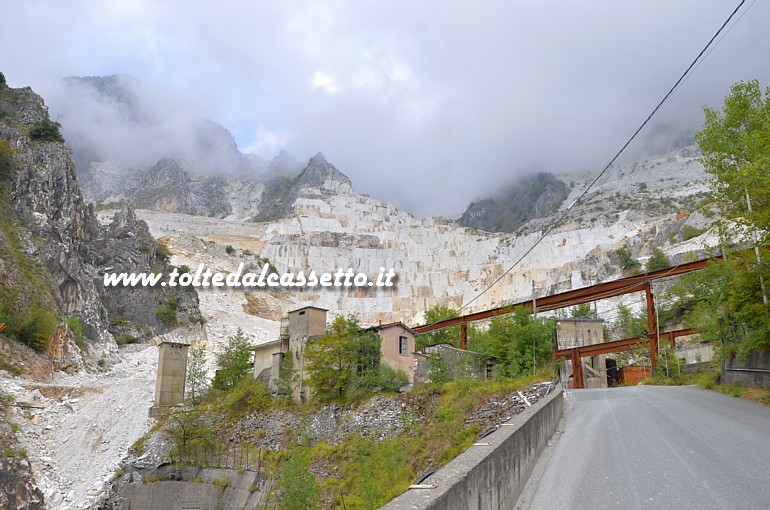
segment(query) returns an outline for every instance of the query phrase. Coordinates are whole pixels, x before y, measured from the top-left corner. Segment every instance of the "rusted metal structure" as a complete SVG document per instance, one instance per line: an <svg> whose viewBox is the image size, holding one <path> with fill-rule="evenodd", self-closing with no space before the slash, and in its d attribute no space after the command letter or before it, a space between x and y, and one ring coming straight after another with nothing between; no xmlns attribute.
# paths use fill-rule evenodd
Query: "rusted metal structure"
<svg viewBox="0 0 770 510"><path fill-rule="evenodd" d="M697 271L722 258L716 257L677 265L672 267L593 285L548 296L537 298L537 311L549 311L592 302L597 300L616 297L635 292L644 292L647 306L648 328L650 332L646 341L638 338L621 340L568 349L555 350L554 356L573 360L573 377L582 386L582 365L580 358L628 350L641 343L649 343L652 368L656 368L658 345L661 337L668 339L673 347L677 337L693 334L692 330L681 330L659 333L652 286L653 281ZM511 313L519 308L532 309L534 300L528 299L523 301L497 308L465 315L414 328L417 333L424 333L460 325L460 349L467 349L467 324Z"/></svg>

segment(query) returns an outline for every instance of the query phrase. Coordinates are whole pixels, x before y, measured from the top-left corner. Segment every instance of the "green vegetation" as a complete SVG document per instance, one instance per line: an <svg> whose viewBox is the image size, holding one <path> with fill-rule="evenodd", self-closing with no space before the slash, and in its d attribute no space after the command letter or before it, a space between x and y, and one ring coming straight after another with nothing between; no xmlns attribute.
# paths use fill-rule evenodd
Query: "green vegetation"
<svg viewBox="0 0 770 510"><path fill-rule="evenodd" d="M700 228L694 227L690 225L684 225L682 228L682 240L687 241L696 237L700 236L708 230L707 228Z"/></svg>
<svg viewBox="0 0 770 510"><path fill-rule="evenodd" d="M277 487L282 496L282 507L291 510L311 510L320 508L320 498L321 492L320 487L309 467L308 463L301 454L289 452L289 459L282 466L277 477Z"/></svg>
<svg viewBox="0 0 770 510"><path fill-rule="evenodd" d="M306 348L305 358L309 375L309 382L315 398L322 402L336 400L355 400L371 393L377 388L388 391L394 391L408 383L406 375L380 364L381 349L379 336L373 331L361 329L355 317L337 317L325 336L308 344Z"/></svg>
<svg viewBox="0 0 770 510"><path fill-rule="evenodd" d="M469 339L469 350L495 357L502 375L508 377L517 377L534 373L537 367L543 366L551 359L556 327L555 321L551 319L533 318L528 309L519 308L512 314L495 318L490 321L488 329L483 332L475 332Z"/></svg>
<svg viewBox="0 0 770 510"><path fill-rule="evenodd" d="M671 267L672 264L667 256L663 251L658 248L654 248L651 256L648 260L646 264L645 271L650 272L659 270Z"/></svg>
<svg viewBox="0 0 770 510"><path fill-rule="evenodd" d="M695 137L702 151L701 161L712 176L710 203L717 207L723 220L717 223L724 259L698 272L683 276L671 294L681 301L689 304L684 315L685 324L699 332L702 340L715 342L721 348L720 357L741 356L752 350L770 349L770 308L765 302L770 296L770 260L765 249L755 252L743 248L765 246L770 240L770 173L766 172L770 156L770 90L762 91L757 81L735 83L720 110L705 108L705 123ZM698 233L690 230L684 237Z"/></svg>
<svg viewBox="0 0 770 510"><path fill-rule="evenodd" d="M252 366L250 361L252 349L252 345L249 338L244 335L243 331L239 328L235 336L230 336L224 349L217 357L217 369L215 377L212 383L212 387L221 390L227 390L233 388L243 379L250 375L252 370Z"/></svg>
<svg viewBox="0 0 770 510"><path fill-rule="evenodd" d="M733 85L721 111L705 108L705 122L703 128L696 134L695 138L702 151L701 161L706 169L713 177L711 194L723 218L735 223L746 230L736 229L731 233L733 237L743 235L743 240L749 243L767 244L770 239L770 233L767 228L770 223L770 174L767 170L767 162L770 155L770 145L767 140L770 135L770 90L761 91L758 81L754 80L746 83L742 82ZM752 207L748 208L747 197L752 201Z"/></svg>
<svg viewBox="0 0 770 510"><path fill-rule="evenodd" d="M191 402L195 403L200 401L208 386L208 380L205 366L206 358L206 349L203 345L191 347L188 354L186 372L185 391L187 399Z"/></svg>
<svg viewBox="0 0 770 510"><path fill-rule="evenodd" d="M236 251L234 247L233 246L228 244L225 249L226 253L229 255L234 255Z"/></svg>
<svg viewBox="0 0 770 510"><path fill-rule="evenodd" d="M454 326L452 327L420 334L416 339L416 348L419 350L426 346L441 344L448 344L457 347L459 343L460 333L460 326ZM424 320L425 324L431 324L443 320L459 317L458 311L447 307L437 305L425 311Z"/></svg>
<svg viewBox="0 0 770 510"><path fill-rule="evenodd" d="M669 369L669 376L666 375L665 371L659 371L656 375L645 380L642 384L653 385L676 386L681 385L697 385L705 389L716 391L738 398L755 402L765 406L770 406L770 391L762 389L736 385L720 384L721 375L720 362L712 362L711 367L695 373L679 373Z"/></svg>
<svg viewBox="0 0 770 510"><path fill-rule="evenodd" d="M64 142L64 138L62 135L60 130L61 126L58 122L51 121L47 114L42 119L31 126L28 133L30 139L37 141Z"/></svg>
<svg viewBox="0 0 770 510"><path fill-rule="evenodd" d="M177 323L177 314L179 303L178 298L174 297L167 300L163 305L156 308L155 310L155 314L157 318L165 327L169 328L174 327Z"/></svg>
<svg viewBox="0 0 770 510"><path fill-rule="evenodd" d="M625 276L630 276L639 274L641 267L640 262L635 258L633 256L628 246L624 246L614 251L619 261L619 265Z"/></svg>
<svg viewBox="0 0 770 510"><path fill-rule="evenodd" d="M571 318L582 319L593 319L597 318L597 314L595 312L592 308L590 303L585 303L578 305L574 306L570 311Z"/></svg>
<svg viewBox="0 0 770 510"><path fill-rule="evenodd" d="M8 199L11 179L16 169L12 149L6 141L0 141L0 258L4 263L5 271L0 283L0 323L7 323L4 335L39 351L45 351L58 323L54 312L57 308L53 286L46 276L47 272L42 263L27 256L27 246L21 242L18 233L22 227Z"/></svg>
<svg viewBox="0 0 770 510"><path fill-rule="evenodd" d="M73 315L67 319L67 326L74 335L74 340L76 344L81 351L85 353L87 348L86 343L86 327L81 321L79 317Z"/></svg>
<svg viewBox="0 0 770 510"><path fill-rule="evenodd" d="M649 332L649 328L646 310L641 312L637 315L633 314L630 308L621 304L617 308L617 318L612 327L612 332L618 339L641 338L645 338Z"/></svg>
<svg viewBox="0 0 770 510"><path fill-rule="evenodd" d="M135 344L139 342L139 339L133 335L129 333L122 333L114 336L116 344L120 346L130 344Z"/></svg>
<svg viewBox="0 0 770 510"><path fill-rule="evenodd" d="M340 475L324 479L320 484L325 499L332 498L335 506L356 509L378 508L391 499L402 493L424 473L442 466L472 445L482 431L478 424L466 425L467 418L489 397L524 388L536 380L531 376L523 379L486 382L465 379L439 385L431 385L416 391L413 398L424 403L436 399L436 404L424 417L412 423L403 434L377 442L355 435L348 436L338 445L334 446L323 443L293 450L291 456L302 455L311 466L320 469L333 466ZM539 380L551 378L552 373L538 373Z"/></svg>
<svg viewBox="0 0 770 510"><path fill-rule="evenodd" d="M8 142L4 140L0 140L0 182L5 181L10 181L16 171L16 165L13 159L13 150Z"/></svg>

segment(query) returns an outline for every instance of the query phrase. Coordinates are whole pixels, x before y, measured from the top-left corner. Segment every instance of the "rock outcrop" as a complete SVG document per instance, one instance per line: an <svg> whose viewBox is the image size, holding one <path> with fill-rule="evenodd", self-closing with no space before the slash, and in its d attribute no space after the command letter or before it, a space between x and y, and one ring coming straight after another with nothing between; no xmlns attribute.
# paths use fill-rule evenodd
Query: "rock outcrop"
<svg viewBox="0 0 770 510"><path fill-rule="evenodd" d="M104 270L133 271L165 270L168 266L161 248L149 233L145 224L137 219L130 209L118 213L111 226L104 228L98 223L92 206L85 204L75 176L75 168L68 148L56 138L57 125L49 120L43 100L30 89L10 89L2 83L0 90L0 140L7 146L13 161L7 204L16 215L10 234L19 239L26 256L45 265L44 277L53 287L57 316L61 322L68 316L76 315L85 326L93 357L107 357L116 349L111 330L117 318L122 325L126 322L141 337L148 337L171 326L159 323L154 310L174 298L181 321L198 320L197 296L193 289L180 288L157 290L149 288L102 288ZM54 134L33 136L34 128L47 124ZM40 278L39 270L29 270L29 277Z"/></svg>
<svg viewBox="0 0 770 510"><path fill-rule="evenodd" d="M498 195L471 203L458 221L459 225L491 232L512 232L530 220L547 216L564 201L569 191L565 183L552 174L546 173L537 173L505 188Z"/></svg>

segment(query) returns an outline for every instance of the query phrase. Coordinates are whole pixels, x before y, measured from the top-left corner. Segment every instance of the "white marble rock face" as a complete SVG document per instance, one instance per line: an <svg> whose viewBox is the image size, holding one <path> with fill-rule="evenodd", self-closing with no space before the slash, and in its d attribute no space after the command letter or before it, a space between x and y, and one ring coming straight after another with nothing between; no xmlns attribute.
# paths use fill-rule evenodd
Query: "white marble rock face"
<svg viewBox="0 0 770 510"><path fill-rule="evenodd" d="M320 186L304 188L295 201L291 217L261 224L142 211L155 235L181 239L191 235L252 251L268 258L279 271L298 270L333 271L340 267L374 275L383 267L393 267L398 274L398 286L392 289L343 291L324 289L309 292L292 289L283 294L286 309L307 304L328 308L331 313L355 314L363 324L400 320L412 325L422 323L424 310L438 304L459 308L499 277L537 242L548 221L558 217L577 197L591 175L560 176L576 183L561 210L537 224L528 225L529 234L488 234L434 218L420 219L379 200L357 194L347 181L330 176ZM661 157L624 164L610 170L586 198L520 264L465 311L478 310L531 298L533 281L539 296L585 286L620 276L620 269L611 263L610 252L627 243L642 260L657 246L672 256L700 248L711 237L707 234L685 242L670 242L669 235L686 222L702 228L708 221L696 212L680 219L682 207L677 203L665 210L645 211L643 201L658 201L664 198L698 197L707 189L705 173L691 147ZM219 263L235 265L232 257L226 257ZM641 182L648 183L643 193L638 189Z"/></svg>

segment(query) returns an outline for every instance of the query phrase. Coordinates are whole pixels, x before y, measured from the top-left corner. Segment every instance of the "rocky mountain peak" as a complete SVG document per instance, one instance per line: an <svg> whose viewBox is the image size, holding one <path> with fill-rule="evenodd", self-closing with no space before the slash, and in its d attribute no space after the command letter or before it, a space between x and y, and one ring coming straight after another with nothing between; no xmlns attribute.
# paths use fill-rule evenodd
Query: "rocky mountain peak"
<svg viewBox="0 0 770 510"><path fill-rule="evenodd" d="M301 173L298 178L297 187L302 188L323 188L339 190L343 186L348 186L352 191L352 183L349 178L342 173L333 165L326 160L323 154L320 151L310 159L307 166Z"/></svg>

